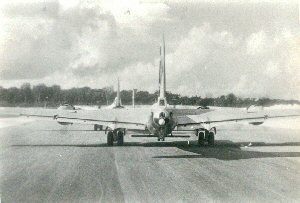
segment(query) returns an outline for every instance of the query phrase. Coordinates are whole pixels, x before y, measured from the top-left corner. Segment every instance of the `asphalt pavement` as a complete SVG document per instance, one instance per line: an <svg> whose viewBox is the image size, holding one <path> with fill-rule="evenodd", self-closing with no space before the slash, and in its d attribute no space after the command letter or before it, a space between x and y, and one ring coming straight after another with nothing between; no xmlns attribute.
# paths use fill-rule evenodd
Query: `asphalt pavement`
<svg viewBox="0 0 300 203"><path fill-rule="evenodd" d="M239 202L300 202L300 139L299 130L292 130L272 128L260 126L237 125L219 129L217 134L215 147L198 147L194 141L188 144L187 139L168 139L164 142L157 142L155 138L132 138L126 135L124 146L106 147L106 135L102 132L89 131L94 127L77 125L69 126L63 126L51 121L36 121L0 128L1 160L1 202L149 202L202 202L206 201Z"/></svg>

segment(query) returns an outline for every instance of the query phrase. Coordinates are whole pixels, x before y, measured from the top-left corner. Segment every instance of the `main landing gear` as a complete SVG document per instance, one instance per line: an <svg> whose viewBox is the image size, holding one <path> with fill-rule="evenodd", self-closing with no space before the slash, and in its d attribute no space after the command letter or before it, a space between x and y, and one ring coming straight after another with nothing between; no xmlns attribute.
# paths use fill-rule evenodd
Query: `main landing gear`
<svg viewBox="0 0 300 203"><path fill-rule="evenodd" d="M107 145L109 146L113 146L114 142L116 142L118 146L122 146L124 143L124 134L125 134L123 130L116 130L112 131L109 131L107 134Z"/></svg>
<svg viewBox="0 0 300 203"><path fill-rule="evenodd" d="M165 140L164 136L163 138L158 137L158 141L165 141Z"/></svg>
<svg viewBox="0 0 300 203"><path fill-rule="evenodd" d="M215 135L214 131L210 131L204 130L206 131L197 131L198 137L198 145L200 146L204 146L207 141L207 146L213 147L214 145Z"/></svg>

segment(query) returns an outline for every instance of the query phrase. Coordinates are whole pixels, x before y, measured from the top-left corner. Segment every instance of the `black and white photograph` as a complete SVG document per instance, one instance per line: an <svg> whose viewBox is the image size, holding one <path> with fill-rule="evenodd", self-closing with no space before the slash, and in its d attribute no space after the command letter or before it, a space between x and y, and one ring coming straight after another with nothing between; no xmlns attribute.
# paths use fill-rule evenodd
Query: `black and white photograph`
<svg viewBox="0 0 300 203"><path fill-rule="evenodd" d="M1 0L0 5L0 203L87 203L102 202L106 203L231 202L300 202L300 1L278 0L102 0Z"/></svg>

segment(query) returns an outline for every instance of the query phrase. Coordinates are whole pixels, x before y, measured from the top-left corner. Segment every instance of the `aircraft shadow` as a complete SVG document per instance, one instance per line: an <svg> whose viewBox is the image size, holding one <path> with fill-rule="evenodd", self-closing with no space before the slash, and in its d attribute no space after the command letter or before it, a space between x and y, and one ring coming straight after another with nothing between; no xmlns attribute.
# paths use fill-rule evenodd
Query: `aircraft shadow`
<svg viewBox="0 0 300 203"><path fill-rule="evenodd" d="M174 155L170 155L154 156L153 158L159 159L160 158L176 158L174 159L183 158L213 158L221 160L237 160L241 159L264 158L287 157L300 157L300 147L298 152L269 152L251 151L251 148L260 147L273 147L296 146L300 146L300 142L269 143L262 142L233 142L228 140L216 140L214 147L203 146L199 146L193 141L189 146L186 141L164 142L149 142L145 143L139 142L130 142L126 143L122 146L115 146L116 148L137 147L175 147L184 151L193 153L195 154ZM40 144L34 145L30 144L20 145L10 145L13 147L84 147L82 148L91 147L106 147L111 148L104 143L102 144L49 144L44 145ZM252 145L248 147L249 143Z"/></svg>
<svg viewBox="0 0 300 203"><path fill-rule="evenodd" d="M237 142L236 143L226 140L221 140L217 141L215 147L201 147L195 146L186 147L178 146L178 148L185 151L195 153L191 155L190 154L186 155L170 155L156 156L152 158L213 158L221 160L238 160L242 159L263 158L287 157L300 157L300 147L298 152L263 152L250 150L256 147L271 147L275 146L279 147L288 146L300 146L300 142L273 143L255 142ZM251 146L248 146L249 143L251 143Z"/></svg>

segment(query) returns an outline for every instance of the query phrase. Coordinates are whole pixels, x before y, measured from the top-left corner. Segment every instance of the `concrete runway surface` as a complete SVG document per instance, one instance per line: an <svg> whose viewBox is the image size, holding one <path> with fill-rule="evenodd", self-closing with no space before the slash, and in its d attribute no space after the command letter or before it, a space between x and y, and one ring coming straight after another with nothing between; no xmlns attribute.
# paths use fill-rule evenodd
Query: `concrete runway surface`
<svg viewBox="0 0 300 203"><path fill-rule="evenodd" d="M2 128L0 133L1 149L1 202L148 202L209 202L213 201L234 202L300 202L300 139L299 130L278 129L260 126L237 125L219 129L216 139L216 144L214 148L196 146L195 141L188 145L186 140L180 139L167 139L167 142L157 142L155 138L135 138L125 137L125 145L121 147L106 147L106 137L103 132L84 131L92 128L92 126L61 126L54 122L48 121L37 121Z"/></svg>

